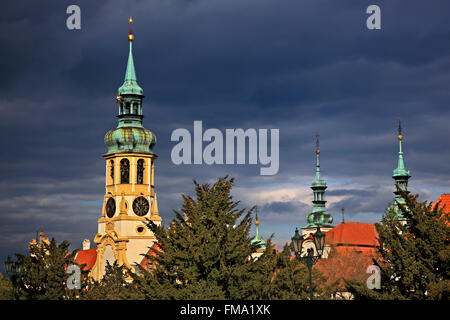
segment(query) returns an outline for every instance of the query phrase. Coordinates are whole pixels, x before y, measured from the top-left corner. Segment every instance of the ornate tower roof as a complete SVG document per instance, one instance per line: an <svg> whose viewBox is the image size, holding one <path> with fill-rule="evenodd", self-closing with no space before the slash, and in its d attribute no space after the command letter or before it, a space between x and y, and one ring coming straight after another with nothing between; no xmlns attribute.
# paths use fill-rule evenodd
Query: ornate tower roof
<svg viewBox="0 0 450 320"><path fill-rule="evenodd" d="M259 233L259 223L257 211L257 207L256 206L256 210L255 229L255 236L251 241L252 244L258 244L259 246L259 250L264 250L266 249L265 242L260 238Z"/></svg>
<svg viewBox="0 0 450 320"><path fill-rule="evenodd" d="M401 122L399 118L398 133L399 150L398 155L398 163L397 168L394 169L392 178L394 179L395 183L399 188L409 194L408 187L408 181L411 176L409 170L405 167L402 148L402 143L403 139ZM397 189L394 192L395 196L394 200L394 204L388 209L393 209L396 215L399 220L405 220L398 205L400 204L405 205L405 201L402 197L400 193Z"/></svg>
<svg viewBox="0 0 450 320"><path fill-rule="evenodd" d="M307 225L302 228L331 227L332 226L333 217L326 212L326 208L325 191L327 187L325 180L322 179L320 169L319 157L320 153L319 142L319 134L316 135L316 175L314 179L311 184L311 188L313 191L313 209L311 213L307 216Z"/></svg>
<svg viewBox="0 0 450 320"><path fill-rule="evenodd" d="M130 29L128 37L129 45L129 53L125 77L123 85L119 88L116 99L119 107L118 122L117 128L106 133L104 141L108 148L106 155L121 153L138 153L153 154L152 149L156 143L156 136L150 131L144 128L142 124L143 114L142 101L144 97L142 88L137 83L132 51L132 45L134 38L131 26L133 20L130 17L129 21L130 25Z"/></svg>

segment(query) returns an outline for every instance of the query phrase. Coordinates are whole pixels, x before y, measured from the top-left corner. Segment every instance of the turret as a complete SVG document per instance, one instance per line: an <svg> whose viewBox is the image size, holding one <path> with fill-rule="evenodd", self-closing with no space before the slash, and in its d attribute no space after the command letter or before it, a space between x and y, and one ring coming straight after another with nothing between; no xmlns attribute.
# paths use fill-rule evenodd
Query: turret
<svg viewBox="0 0 450 320"><path fill-rule="evenodd" d="M307 223L302 229L303 234L310 231L314 233L317 227L321 227L321 229L326 231L332 228L333 217L326 212L326 208L325 191L327 187L325 180L322 179L321 175L319 157L320 157L319 138L319 133L316 136L316 148L315 152L316 156L316 174L314 179L311 184L311 188L313 191L313 199L312 204L313 208L311 213L307 217Z"/></svg>

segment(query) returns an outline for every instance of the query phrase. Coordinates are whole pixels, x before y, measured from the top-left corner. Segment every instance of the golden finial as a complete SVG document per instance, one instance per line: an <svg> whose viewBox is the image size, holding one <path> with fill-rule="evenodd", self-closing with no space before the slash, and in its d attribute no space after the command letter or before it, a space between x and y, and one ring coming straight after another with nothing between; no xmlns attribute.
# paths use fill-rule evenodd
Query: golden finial
<svg viewBox="0 0 450 320"><path fill-rule="evenodd" d="M133 20L131 16L129 19L130 28L128 38L129 42L132 42L134 39L134 37L132 33L132 24Z"/></svg>
<svg viewBox="0 0 450 320"><path fill-rule="evenodd" d="M398 122L399 120L398 131L398 140L401 141L402 141L403 137L402 134L402 130L401 121L399 118Z"/></svg>
<svg viewBox="0 0 450 320"><path fill-rule="evenodd" d="M259 226L258 214L258 210L256 205L255 207L256 213L255 226Z"/></svg>

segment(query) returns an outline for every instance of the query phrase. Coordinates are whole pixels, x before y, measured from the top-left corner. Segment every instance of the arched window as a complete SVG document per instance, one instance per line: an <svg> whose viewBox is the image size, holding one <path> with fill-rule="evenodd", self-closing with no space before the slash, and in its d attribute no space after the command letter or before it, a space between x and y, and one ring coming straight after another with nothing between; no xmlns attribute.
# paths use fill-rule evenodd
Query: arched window
<svg viewBox="0 0 450 320"><path fill-rule="evenodd" d="M143 159L139 159L137 162L137 184L143 184L144 170L144 161Z"/></svg>
<svg viewBox="0 0 450 320"><path fill-rule="evenodd" d="M121 184L129 184L129 160L127 159L122 159L120 162L121 180Z"/></svg>
<svg viewBox="0 0 450 320"><path fill-rule="evenodd" d="M134 104L133 107L133 114L138 114L138 104Z"/></svg>
<svg viewBox="0 0 450 320"><path fill-rule="evenodd" d="M112 179L112 183L114 184L114 161L112 160L110 160L110 175Z"/></svg>
<svg viewBox="0 0 450 320"><path fill-rule="evenodd" d="M126 114L130 114L130 103L126 103Z"/></svg>

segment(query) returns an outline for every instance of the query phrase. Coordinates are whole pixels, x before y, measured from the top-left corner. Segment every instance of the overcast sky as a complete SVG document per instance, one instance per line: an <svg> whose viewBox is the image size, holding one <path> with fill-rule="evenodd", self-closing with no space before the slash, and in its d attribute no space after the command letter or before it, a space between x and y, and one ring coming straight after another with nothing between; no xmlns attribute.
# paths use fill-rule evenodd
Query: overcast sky
<svg viewBox="0 0 450 320"><path fill-rule="evenodd" d="M154 150L158 157L155 169L159 211L166 225L174 217L173 210L181 207L181 194L193 195L192 178L204 184L227 174L236 178L233 194L243 207L259 206L260 233L264 239L274 232L274 241L280 248L304 222L311 209L312 192L309 186L314 177L315 163L314 145L316 132L320 132L322 174L328 184L327 207L337 225L341 220L341 208L345 206L345 221L377 223L393 198L392 171L397 165L397 119L401 117L404 129L405 164L411 171L410 190L424 200L435 201L440 194L450 192L449 130L450 112L450 1L244 0L40 1L3 1L0 5L1 76L0 81L0 261L16 252L25 252L28 243L40 228L59 241L67 239L75 250L86 237L93 243L104 194L104 134L117 126L115 94L123 82L128 54L128 17L134 18L134 60L139 84L144 90L144 126L156 134L157 142ZM277 175L260 176L260 165L174 165L169 157L175 144L169 138L176 128L185 128L192 132L194 120L202 120L204 128L280 129L280 167ZM67 30L66 7L75 3L81 7L81 30ZM381 30L368 30L366 8L373 3L381 7Z"/></svg>

